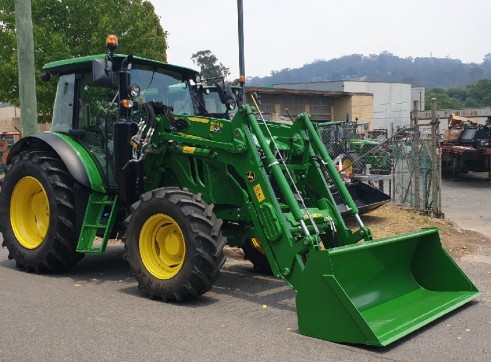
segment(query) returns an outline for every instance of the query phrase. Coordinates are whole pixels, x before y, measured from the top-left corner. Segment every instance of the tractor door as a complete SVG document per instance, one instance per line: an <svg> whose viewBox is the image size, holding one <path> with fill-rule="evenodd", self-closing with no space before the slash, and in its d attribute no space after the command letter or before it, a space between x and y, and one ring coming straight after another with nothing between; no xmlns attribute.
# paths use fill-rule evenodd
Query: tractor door
<svg viewBox="0 0 491 362"><path fill-rule="evenodd" d="M77 75L76 87L77 107L73 128L79 136L79 140L89 151L98 165L102 174L104 175L109 187L115 187L116 185L114 174L114 163L113 152L114 148L113 139L113 124L118 118L118 103L116 99L117 90L116 86L105 86L97 85L93 82L92 73L88 72Z"/></svg>
<svg viewBox="0 0 491 362"><path fill-rule="evenodd" d="M114 99L117 93L116 82L109 86L103 86L95 85L92 79L92 72L64 74L60 77L56 93L51 130L58 133L66 134L79 142L88 150L95 161L106 184L110 188L116 186L114 174L112 125L118 115L118 106Z"/></svg>
<svg viewBox="0 0 491 362"><path fill-rule="evenodd" d="M115 187L113 152L113 141L112 126L118 115L118 102L114 99L117 93L116 82L109 86L102 86L94 84L92 77L92 72L87 72L66 74L60 77L57 90L52 121L52 131L66 134L75 139L87 149L94 159L105 182L108 187Z"/></svg>

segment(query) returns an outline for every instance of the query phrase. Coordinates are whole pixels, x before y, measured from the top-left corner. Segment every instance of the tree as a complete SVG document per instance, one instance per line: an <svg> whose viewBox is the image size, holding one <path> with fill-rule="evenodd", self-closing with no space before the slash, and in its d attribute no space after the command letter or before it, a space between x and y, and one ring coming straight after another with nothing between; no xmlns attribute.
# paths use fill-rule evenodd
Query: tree
<svg viewBox="0 0 491 362"><path fill-rule="evenodd" d="M32 0L32 17L34 33L36 79L40 79L43 65L52 61L93 54L105 53L105 37L109 34L116 34L120 41L119 53L132 54L166 62L167 34L160 24L160 19L155 13L153 5L149 1L141 0L56 0ZM0 100L19 105L18 86L14 2L10 0L0 0L0 64L2 64L2 75L0 79ZM55 82L44 83L39 80L36 87L38 105L39 121L45 122L50 120L56 86Z"/></svg>
<svg viewBox="0 0 491 362"><path fill-rule="evenodd" d="M430 109L430 101L434 96L438 101L438 108L443 109L476 108L481 107L491 107L491 79L481 79L475 84L467 86L467 88L452 88L448 89L438 88L431 88L426 90L425 95L425 99L426 109Z"/></svg>
<svg viewBox="0 0 491 362"><path fill-rule="evenodd" d="M481 79L475 84L467 87L468 97L468 102L466 102L466 106L472 107L476 104L481 107L491 107L491 79Z"/></svg>
<svg viewBox="0 0 491 362"><path fill-rule="evenodd" d="M217 64L218 60L216 56L209 50L203 50L193 54L191 58L194 64L196 64L200 69L201 76L207 79L225 78L231 74L229 68L225 67L222 63Z"/></svg>
<svg viewBox="0 0 491 362"><path fill-rule="evenodd" d="M440 109L458 109L463 108L463 103L460 99L449 96L449 91L442 88L432 88L426 90L425 95L425 109L430 111L431 107L431 99L436 97L439 110ZM461 95L459 93L459 98Z"/></svg>

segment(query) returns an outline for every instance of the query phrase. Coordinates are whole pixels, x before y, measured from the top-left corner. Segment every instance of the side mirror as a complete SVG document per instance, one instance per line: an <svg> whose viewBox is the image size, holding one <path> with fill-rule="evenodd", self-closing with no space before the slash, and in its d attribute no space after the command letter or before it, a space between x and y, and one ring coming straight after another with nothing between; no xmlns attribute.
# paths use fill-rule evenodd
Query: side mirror
<svg viewBox="0 0 491 362"><path fill-rule="evenodd" d="M92 63L92 67L93 81L96 85L101 86L105 86L110 87L112 84L113 75L112 77L112 65L113 65L111 61L107 59L94 59Z"/></svg>
<svg viewBox="0 0 491 362"><path fill-rule="evenodd" d="M51 77L50 73L49 73L45 71L42 75L41 78L43 82L48 82L51 78Z"/></svg>
<svg viewBox="0 0 491 362"><path fill-rule="evenodd" d="M220 100L226 107L228 111L231 111L236 108L236 101L234 97L231 86L229 82L225 83L222 79L222 81L216 83L216 85Z"/></svg>

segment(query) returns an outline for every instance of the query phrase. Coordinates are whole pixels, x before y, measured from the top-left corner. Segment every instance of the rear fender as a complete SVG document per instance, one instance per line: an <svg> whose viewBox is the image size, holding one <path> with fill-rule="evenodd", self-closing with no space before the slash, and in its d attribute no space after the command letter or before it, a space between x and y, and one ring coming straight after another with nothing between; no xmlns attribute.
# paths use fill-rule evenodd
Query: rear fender
<svg viewBox="0 0 491 362"><path fill-rule="evenodd" d="M16 143L14 145L10 151L7 160L7 164L11 163L12 158L24 151L29 150L53 150L60 158L67 168L72 177L81 185L97 192L106 193L106 189L100 173L94 161L91 156L85 148L71 138L61 134L48 132L37 134L23 138Z"/></svg>

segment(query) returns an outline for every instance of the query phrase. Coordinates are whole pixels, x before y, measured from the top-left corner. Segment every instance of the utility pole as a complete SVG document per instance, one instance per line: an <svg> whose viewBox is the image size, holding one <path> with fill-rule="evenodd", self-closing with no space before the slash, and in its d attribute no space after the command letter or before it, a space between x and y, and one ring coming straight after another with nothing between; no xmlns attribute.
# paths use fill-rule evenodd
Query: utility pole
<svg viewBox="0 0 491 362"><path fill-rule="evenodd" d="M17 38L18 58L19 84L19 93L21 113L21 123L23 132L23 136L28 136L37 132L37 110L36 87L34 67L34 49L31 6L31 0L15 0L16 37Z"/></svg>
<svg viewBox="0 0 491 362"><path fill-rule="evenodd" d="M239 80L240 84L242 88L242 103L245 103L245 73L244 50L244 41L243 18L243 0L237 0L238 20L238 31L239 53L239 73L240 71Z"/></svg>

